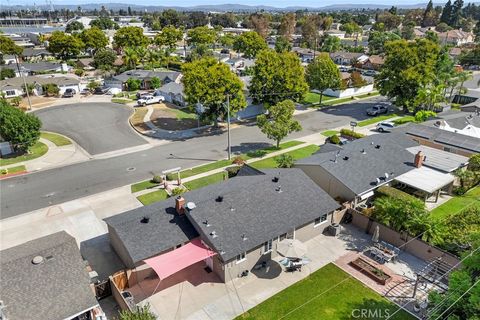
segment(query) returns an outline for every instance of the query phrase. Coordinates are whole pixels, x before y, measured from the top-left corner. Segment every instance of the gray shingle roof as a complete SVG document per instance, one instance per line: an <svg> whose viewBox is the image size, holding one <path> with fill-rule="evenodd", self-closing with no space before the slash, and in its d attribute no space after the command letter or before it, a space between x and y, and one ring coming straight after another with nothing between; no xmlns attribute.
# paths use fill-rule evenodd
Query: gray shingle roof
<svg viewBox="0 0 480 320"><path fill-rule="evenodd" d="M188 241L199 235L185 216L181 217L177 216L175 212L175 200L171 198L164 201L158 202L151 205L138 208L104 219L107 224L114 229L124 245L134 264L143 260L159 254L166 250ZM144 217L149 217L149 223L141 223L140 220ZM131 263L128 267L134 267ZM128 260L123 262L128 264Z"/></svg>
<svg viewBox="0 0 480 320"><path fill-rule="evenodd" d="M278 169L276 170L264 170L265 175L239 176L223 182L189 192L184 195L186 202L195 202L196 208L186 213L192 223L199 232L203 240L219 253L224 252L218 256L224 261L228 261L234 258L239 254L250 250L269 240L314 220L323 214L331 212L338 208L339 204L317 185L302 171L298 169ZM209 234L214 230L218 236L214 238ZM279 177L279 182L273 182L273 177ZM224 197L221 202L216 200L218 196ZM209 227L205 224L205 220L209 222ZM244 234L247 240L241 239Z"/></svg>
<svg viewBox="0 0 480 320"><path fill-rule="evenodd" d="M41 61L40 62L32 63L21 63L20 66L21 70L23 70L31 72L41 72L54 71L61 68L61 64L60 63ZM5 67L17 71L16 63L11 65L3 66Z"/></svg>
<svg viewBox="0 0 480 320"><path fill-rule="evenodd" d="M183 95L184 93L184 86L182 83L170 82L162 86L157 90L161 91L159 92L172 93L176 95L180 94Z"/></svg>
<svg viewBox="0 0 480 320"><path fill-rule="evenodd" d="M98 304L89 285L90 280L79 252L75 239L63 231L44 237L40 238L6 250L0 251L0 298L5 305L4 311L7 319L49 320L66 319L85 310L92 308ZM42 256L45 260L42 264L34 265L31 260L36 256Z"/></svg>
<svg viewBox="0 0 480 320"><path fill-rule="evenodd" d="M129 78L146 79L150 79L154 77L158 77L162 82L169 81L176 81L181 76L181 72L171 71L158 71L144 70L138 69L140 70L132 70L126 71L120 74L113 77L113 79L123 82L126 82Z"/></svg>
<svg viewBox="0 0 480 320"><path fill-rule="evenodd" d="M425 161L423 162L425 166L442 171L447 172L451 172L458 168L463 166L467 164L469 160L467 157L456 154L433 148L426 146L422 145L418 146L407 148L408 151L414 155L421 151L425 156Z"/></svg>
<svg viewBox="0 0 480 320"><path fill-rule="evenodd" d="M322 167L354 193L359 195L375 187L377 178L384 177L386 172L390 176L386 181L392 180L394 177L414 169L413 163L414 157L406 148L415 146L419 144L402 133L387 133L383 134L377 134L353 141L343 146L343 150L315 154L310 157L295 162L300 165L317 165ZM338 153L337 162L335 159ZM376 148L377 145L381 147Z"/></svg>

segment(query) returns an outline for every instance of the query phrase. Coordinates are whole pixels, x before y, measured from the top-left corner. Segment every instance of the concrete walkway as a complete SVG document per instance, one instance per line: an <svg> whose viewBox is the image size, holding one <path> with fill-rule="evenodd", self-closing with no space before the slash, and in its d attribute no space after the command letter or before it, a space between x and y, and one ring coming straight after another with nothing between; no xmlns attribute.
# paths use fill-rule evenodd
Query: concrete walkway
<svg viewBox="0 0 480 320"><path fill-rule="evenodd" d="M0 167L0 169L25 165L28 172L43 170L85 161L91 159L91 156L76 143L69 139L73 143L63 146L57 146L49 140L42 138L39 141L47 145L48 149L47 153L40 157L27 161L20 162Z"/></svg>

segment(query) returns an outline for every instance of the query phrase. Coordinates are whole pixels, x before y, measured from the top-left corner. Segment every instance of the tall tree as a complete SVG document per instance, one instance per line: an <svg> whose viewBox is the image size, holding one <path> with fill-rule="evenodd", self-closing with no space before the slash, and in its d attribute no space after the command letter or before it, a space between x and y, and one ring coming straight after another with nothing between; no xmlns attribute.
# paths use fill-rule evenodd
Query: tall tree
<svg viewBox="0 0 480 320"><path fill-rule="evenodd" d="M279 34L287 38L289 41L292 40L292 37L295 31L296 23L296 18L295 13L289 13L283 14L278 30L278 34Z"/></svg>
<svg viewBox="0 0 480 320"><path fill-rule="evenodd" d="M264 50L257 54L255 65L252 69L252 79L249 89L250 95L253 99L255 103L263 103L269 105L273 105L281 101L288 99L296 101L301 100L309 88L304 75L305 71L298 58L295 54L290 52L282 53L278 53L273 50Z"/></svg>
<svg viewBox="0 0 480 320"><path fill-rule="evenodd" d="M270 17L267 15L263 13L254 13L249 16L248 20L247 25L255 31L264 38L266 38L268 34L270 21Z"/></svg>
<svg viewBox="0 0 480 320"><path fill-rule="evenodd" d="M261 129L262 133L266 134L268 138L274 140L276 143L276 147L279 148L280 142L292 132L300 131L302 128L300 124L293 116L295 109L295 105L293 101L289 100L284 100L269 108L269 115L261 115L257 117L257 126Z"/></svg>
<svg viewBox="0 0 480 320"><path fill-rule="evenodd" d="M438 17L436 12L433 6L433 4L432 0L429 0L429 1L423 15L422 24L421 22L422 27L428 27L436 25Z"/></svg>
<svg viewBox="0 0 480 320"><path fill-rule="evenodd" d="M460 25L461 20L462 16L462 10L464 3L464 1L462 0L455 0L454 4L453 2L452 10L450 18L449 25L455 28L458 28Z"/></svg>
<svg viewBox="0 0 480 320"><path fill-rule="evenodd" d="M0 136L7 141L11 142L15 150L26 151L37 142L40 137L41 122L38 117L31 113L26 113L21 110L10 105L3 98L0 102Z"/></svg>
<svg viewBox="0 0 480 320"><path fill-rule="evenodd" d="M185 95L188 102L193 105L199 103L206 109L202 116L203 118L212 119L216 122L219 117L223 117L226 113L225 105L227 97L229 95L230 110L233 114L246 106L246 101L243 92L243 82L230 69L226 64L219 62L214 58L202 58L192 62L186 63L182 66L184 90Z"/></svg>
<svg viewBox="0 0 480 320"><path fill-rule="evenodd" d="M448 25L450 24L452 15L452 5L451 0L448 0L445 5L442 11L441 17L440 18L440 22L442 22Z"/></svg>
<svg viewBox="0 0 480 320"><path fill-rule="evenodd" d="M340 73L338 68L332 60L327 53L321 53L314 61L307 66L306 74L306 78L311 90L318 90L320 93L319 104L321 105L322 101L323 93L327 88L336 89L340 87L341 82L341 78Z"/></svg>
<svg viewBox="0 0 480 320"><path fill-rule="evenodd" d="M302 40L305 45L309 48L312 48L316 50L318 43L319 31L318 20L316 16L309 15L304 22L301 29L302 33Z"/></svg>
<svg viewBox="0 0 480 320"><path fill-rule="evenodd" d="M188 33L188 42L190 45L197 46L202 45L209 46L214 44L216 39L216 31L205 26L201 26L189 30Z"/></svg>
<svg viewBox="0 0 480 320"><path fill-rule="evenodd" d="M384 51L385 44L391 41L397 40L401 40L400 36L395 33L391 32L373 31L371 31L369 35L368 41L369 53L374 54L382 54Z"/></svg>
<svg viewBox="0 0 480 320"><path fill-rule="evenodd" d="M292 46L289 40L284 36L279 36L276 38L275 45L275 51L279 53L283 52L287 52L291 51L292 47Z"/></svg>
<svg viewBox="0 0 480 320"><path fill-rule="evenodd" d="M107 17L100 17L96 19L91 21L90 24L91 27L97 27L102 30L111 30L116 29L118 28L118 24L111 19Z"/></svg>
<svg viewBox="0 0 480 320"><path fill-rule="evenodd" d="M80 22L78 21L74 21L66 25L65 32L68 33L72 33L78 31L80 31L84 29L84 25Z"/></svg>
<svg viewBox="0 0 480 320"><path fill-rule="evenodd" d="M233 48L238 52L243 53L246 58L253 58L262 50L267 48L267 44L263 38L255 31L250 31L243 33L239 36L235 40Z"/></svg>
<svg viewBox="0 0 480 320"><path fill-rule="evenodd" d="M95 68L103 70L110 70L113 66L114 63L116 59L116 53L112 50L107 48L103 48L96 51L94 57L94 61L93 61Z"/></svg>
<svg viewBox="0 0 480 320"><path fill-rule="evenodd" d="M473 31L473 32L475 36L475 41L476 43L480 43L480 20L479 20L476 25Z"/></svg>
<svg viewBox="0 0 480 320"><path fill-rule="evenodd" d="M109 41L104 32L97 27L92 27L89 29L84 29L80 35L80 39L82 40L84 44L86 49L92 51L92 56L99 48L104 48L108 45Z"/></svg>
<svg viewBox="0 0 480 320"><path fill-rule="evenodd" d="M48 45L47 50L61 59L64 60L77 56L81 51L84 47L84 43L77 37L70 35L66 34L61 31L54 31L50 37L48 41Z"/></svg>
<svg viewBox="0 0 480 320"><path fill-rule="evenodd" d="M338 51L341 47L341 41L338 37L332 36L327 34L323 39L322 41L322 45L320 50L326 52L333 52Z"/></svg>
<svg viewBox="0 0 480 320"><path fill-rule="evenodd" d="M154 41L156 45L167 47L170 49L174 49L175 48L178 41L182 40L183 36L183 32L182 30L170 25L163 28L160 33L158 33L155 37Z"/></svg>
<svg viewBox="0 0 480 320"><path fill-rule="evenodd" d="M123 27L117 30L114 36L114 43L116 47L120 48L133 47L131 48L140 47L145 47L149 44L149 40L143 33L143 29L139 27L130 26L126 27Z"/></svg>

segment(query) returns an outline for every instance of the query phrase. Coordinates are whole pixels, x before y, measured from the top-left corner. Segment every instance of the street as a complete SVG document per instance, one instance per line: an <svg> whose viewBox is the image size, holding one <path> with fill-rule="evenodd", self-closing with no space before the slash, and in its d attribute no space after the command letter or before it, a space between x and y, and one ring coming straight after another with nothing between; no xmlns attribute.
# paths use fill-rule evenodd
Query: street
<svg viewBox="0 0 480 320"><path fill-rule="evenodd" d="M186 168L226 157L226 148L227 134L223 134L196 138L184 141L179 141L159 146L146 150L107 159L98 159L54 169L42 171L1 181L0 186L1 211L0 218L3 219L41 208L97 193L135 182L151 178L154 173L158 174L163 170L178 167ZM342 105L317 111L304 113L297 116L303 128L301 132L292 133L287 139L293 139L321 132L327 129L348 125L351 120L360 121L367 118L365 113L366 109L385 100L382 96L371 99ZM232 130L232 152L244 152L271 142L266 137L255 125L248 125Z"/></svg>

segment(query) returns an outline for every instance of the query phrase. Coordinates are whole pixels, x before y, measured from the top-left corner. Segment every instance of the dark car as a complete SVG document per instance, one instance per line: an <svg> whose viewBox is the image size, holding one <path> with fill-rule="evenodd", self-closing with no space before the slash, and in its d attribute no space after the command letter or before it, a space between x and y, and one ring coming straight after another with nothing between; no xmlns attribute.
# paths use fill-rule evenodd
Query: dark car
<svg viewBox="0 0 480 320"><path fill-rule="evenodd" d="M380 105L376 105L366 110L367 115L372 116L376 116L381 114L385 114L389 111L387 106Z"/></svg>
<svg viewBox="0 0 480 320"><path fill-rule="evenodd" d="M75 93L76 93L74 89L73 89L67 88L69 89L66 89L63 95L64 98L69 98L74 97Z"/></svg>
<svg viewBox="0 0 480 320"><path fill-rule="evenodd" d="M106 90L100 87L96 87L93 93L93 94L98 95L100 95L105 94Z"/></svg>

